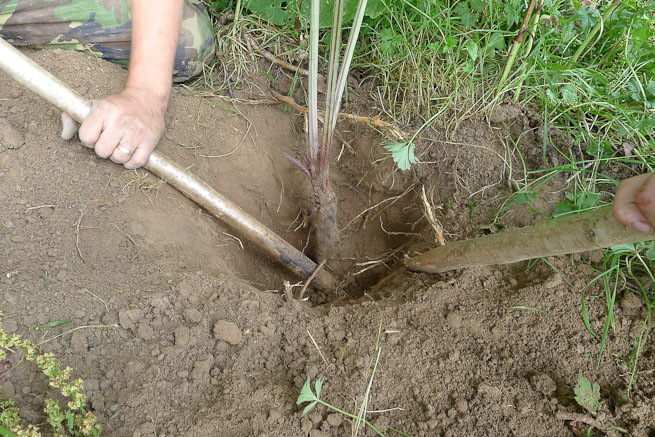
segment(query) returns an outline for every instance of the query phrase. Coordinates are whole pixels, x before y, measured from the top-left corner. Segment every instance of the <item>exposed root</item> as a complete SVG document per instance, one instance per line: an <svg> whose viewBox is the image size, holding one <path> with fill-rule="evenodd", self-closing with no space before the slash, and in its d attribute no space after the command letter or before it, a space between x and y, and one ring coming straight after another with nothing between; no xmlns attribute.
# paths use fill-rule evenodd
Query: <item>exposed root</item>
<svg viewBox="0 0 655 437"><path fill-rule="evenodd" d="M443 233L443 227L439 221L435 218L433 211L434 208L431 203L428 199L425 190L425 186L422 186L421 197L427 219L435 233L435 241L441 246L446 245Z"/></svg>
<svg viewBox="0 0 655 437"><path fill-rule="evenodd" d="M81 260L85 263L86 263L86 261L82 254L79 241L80 237L80 230L81 222L86 210L87 205L85 205L80 211L80 215L78 219L75 224L76 232L76 246L77 252Z"/></svg>
<svg viewBox="0 0 655 437"><path fill-rule="evenodd" d="M324 259L317 267L315 270L308 279L304 283L302 288L299 293L298 298L299 302L303 300L304 294L312 280L314 279L319 272L324 266L326 262Z"/></svg>
<svg viewBox="0 0 655 437"><path fill-rule="evenodd" d="M604 424L598 420L582 414L571 413L561 412L556 412L556 419L564 421L579 422L593 427L597 429L605 434L609 437L619 437L620 433L611 427Z"/></svg>
<svg viewBox="0 0 655 437"><path fill-rule="evenodd" d="M315 188L316 197L313 221L314 236L313 241L314 257L317 262L321 262L329 259L334 256L334 252L339 239L339 230L337 224L337 199L336 195L330 187L328 192Z"/></svg>

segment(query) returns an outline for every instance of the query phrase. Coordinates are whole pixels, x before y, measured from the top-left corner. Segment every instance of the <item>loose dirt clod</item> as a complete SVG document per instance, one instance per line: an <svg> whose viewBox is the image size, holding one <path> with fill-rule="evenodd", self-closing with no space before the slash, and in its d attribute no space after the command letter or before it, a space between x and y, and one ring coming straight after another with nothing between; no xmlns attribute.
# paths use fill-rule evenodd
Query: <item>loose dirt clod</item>
<svg viewBox="0 0 655 437"><path fill-rule="evenodd" d="M215 339L225 341L229 344L236 345L240 343L242 339L242 333L238 326L233 322L221 320L215 323L213 327L213 334Z"/></svg>

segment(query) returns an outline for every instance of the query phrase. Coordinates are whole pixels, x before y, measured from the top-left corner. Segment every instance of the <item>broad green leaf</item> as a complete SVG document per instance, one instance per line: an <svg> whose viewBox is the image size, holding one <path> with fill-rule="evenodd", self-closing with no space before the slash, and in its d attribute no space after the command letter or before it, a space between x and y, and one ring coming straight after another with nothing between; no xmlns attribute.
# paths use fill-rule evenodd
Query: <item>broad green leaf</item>
<svg viewBox="0 0 655 437"><path fill-rule="evenodd" d="M553 213L553 217L557 217L566 214L568 214L577 210L575 206L573 204L565 202L559 202L555 209Z"/></svg>
<svg viewBox="0 0 655 437"><path fill-rule="evenodd" d="M648 259L652 261L655 260L655 243L651 242L647 244L647 249L645 253L645 255Z"/></svg>
<svg viewBox="0 0 655 437"><path fill-rule="evenodd" d="M391 28L385 28L379 33L380 43L379 48L383 55L388 56L393 56L399 53L398 47L402 44L402 36L398 34Z"/></svg>
<svg viewBox="0 0 655 437"><path fill-rule="evenodd" d="M490 34L488 42L488 47L494 49L501 51L505 51L505 40L503 35L499 32L494 32Z"/></svg>
<svg viewBox="0 0 655 437"><path fill-rule="evenodd" d="M391 152L393 161L396 163L399 169L405 171L410 169L412 164L420 162L414 153L415 144L411 142L406 142L402 143L398 142L394 142L384 146L385 149Z"/></svg>
<svg viewBox="0 0 655 437"><path fill-rule="evenodd" d="M462 22L465 27L469 28L473 26L478 22L479 18L479 14L471 11L467 3L469 2L459 2L453 10L454 14L460 18Z"/></svg>
<svg viewBox="0 0 655 437"><path fill-rule="evenodd" d="M504 11L506 16L506 20L507 26L511 28L513 26L519 22L520 18L520 1L512 0L505 3Z"/></svg>
<svg viewBox="0 0 655 437"><path fill-rule="evenodd" d="M295 18L295 14L292 10L289 2L285 0L245 0L243 4L245 8L259 15L264 19L275 25L280 26L291 23Z"/></svg>
<svg viewBox="0 0 655 437"><path fill-rule="evenodd" d="M366 16L372 19L375 19L381 16L386 10L385 5L383 0L368 0L367 5L365 11L365 16Z"/></svg>
<svg viewBox="0 0 655 437"><path fill-rule="evenodd" d="M464 45L464 47L467 51L472 61L474 61L477 59L479 51L479 46L474 40L468 39Z"/></svg>
<svg viewBox="0 0 655 437"><path fill-rule="evenodd" d="M480 13L484 11L487 2L483 0L472 0L471 5L472 9L476 12Z"/></svg>
<svg viewBox="0 0 655 437"><path fill-rule="evenodd" d="M442 53L447 53L452 51L457 47L458 39L455 38L451 36L448 36L445 41L444 45L442 47Z"/></svg>
<svg viewBox="0 0 655 437"><path fill-rule="evenodd" d="M579 374L577 383L574 390L576 402L588 411L593 415L597 414L600 398L600 386L596 383L593 384L581 374Z"/></svg>
<svg viewBox="0 0 655 437"><path fill-rule="evenodd" d="M598 206L602 198L602 194L587 191L583 191L575 194L575 204L578 209L590 209Z"/></svg>
<svg viewBox="0 0 655 437"><path fill-rule="evenodd" d="M312 391L310 383L310 378L308 377L300 392L299 396L296 402L298 406L302 403L307 402L317 401L317 398Z"/></svg>
<svg viewBox="0 0 655 437"><path fill-rule="evenodd" d="M606 141L600 142L602 143L596 142L592 142L586 147L586 151L589 155L600 158L608 158L612 156L614 152L611 145Z"/></svg>
<svg viewBox="0 0 655 437"><path fill-rule="evenodd" d="M589 30L591 27L595 26L599 19L601 19L601 15L599 11L595 7L591 7L584 5L579 8L577 13L576 18L580 20L582 26L582 30L585 31Z"/></svg>
<svg viewBox="0 0 655 437"><path fill-rule="evenodd" d="M627 83L627 87L630 92L630 96L634 101L639 102L643 100L643 96L642 94L640 85L638 81L634 80L631 81Z"/></svg>
<svg viewBox="0 0 655 437"><path fill-rule="evenodd" d="M622 244L610 247L610 249L614 254L627 253L633 253L636 251L636 247L634 243L629 243L625 244Z"/></svg>

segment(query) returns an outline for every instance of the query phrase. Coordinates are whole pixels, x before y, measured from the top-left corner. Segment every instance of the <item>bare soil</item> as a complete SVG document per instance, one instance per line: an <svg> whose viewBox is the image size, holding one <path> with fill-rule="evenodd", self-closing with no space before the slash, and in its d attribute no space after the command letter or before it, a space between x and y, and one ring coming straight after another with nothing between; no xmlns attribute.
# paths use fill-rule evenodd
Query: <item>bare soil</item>
<svg viewBox="0 0 655 437"><path fill-rule="evenodd" d="M421 162L413 172L397 172L383 149L384 138L366 125L340 124L340 134L348 144L336 148L333 175L342 240L328 267L347 279L338 290L327 293L308 292L310 302L288 301L283 282L300 282L166 184L142 170L130 171L97 157L78 143L59 139L59 112L0 74L0 305L3 328L37 341L64 334L42 345L84 378L90 405L109 436L322 436L351 434L354 422L319 405L303 418L295 401L306 378L325 377L322 398L340 408L356 412L366 393L379 331L381 356L370 391L367 418L388 436L396 429L412 435L472 435L571 436L593 418L575 403L573 389L579 372L600 385L602 405L597 418L610 432L615 425L636 436L655 436L655 359L652 336L644 346L628 403L621 403L631 376L621 357L627 357L646 315L645 305L631 293L620 293L606 352L597 367L598 339L607 311L599 283L587 287L589 319L596 336L586 331L580 312L580 291L596 275L592 266L603 258L600 252L548 260L562 275L544 263L475 268L439 275L400 273L388 276L404 256L436 245L419 196L424 186L450 241L498 230L488 225L510 192L508 162L518 172L559 163L555 152L543 149L543 124L530 110L504 106L485 120L464 120L449 134L434 132L420 146ZM309 181L282 153L301 157L304 141L302 117L285 113L282 106L252 102L269 99L263 77L236 102L175 89L167 117L167 132L158 149L187 167L300 249L309 245ZM95 58L71 52L45 51L26 53L85 96L98 99L121 89L126 71ZM27 422L42 423L43 399L52 391L33 366L23 362L0 378L0 396L14 399ZM562 197L567 181L556 177L541 187L533 208L548 215ZM346 111L368 116L379 112L366 87L352 87ZM541 217L523 204L500 217L507 228L532 224ZM33 327L66 318L72 323L44 331ZM507 134L519 140L517 150L502 143ZM568 147L561 135L552 139L561 147ZM513 307L537 307L545 313Z"/></svg>

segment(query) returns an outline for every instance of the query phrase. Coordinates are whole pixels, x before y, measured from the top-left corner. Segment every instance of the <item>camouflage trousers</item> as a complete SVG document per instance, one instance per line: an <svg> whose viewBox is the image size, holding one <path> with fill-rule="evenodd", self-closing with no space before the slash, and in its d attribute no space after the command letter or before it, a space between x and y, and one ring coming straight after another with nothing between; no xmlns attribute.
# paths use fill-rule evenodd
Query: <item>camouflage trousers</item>
<svg viewBox="0 0 655 437"><path fill-rule="evenodd" d="M17 46L50 47L90 51L105 59L122 63L129 63L130 53L132 20L129 0L0 0L0 37ZM181 82L200 74L204 65L212 60L215 53L215 35L210 18L201 0L185 0L181 30L174 63L174 81Z"/></svg>

